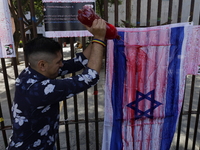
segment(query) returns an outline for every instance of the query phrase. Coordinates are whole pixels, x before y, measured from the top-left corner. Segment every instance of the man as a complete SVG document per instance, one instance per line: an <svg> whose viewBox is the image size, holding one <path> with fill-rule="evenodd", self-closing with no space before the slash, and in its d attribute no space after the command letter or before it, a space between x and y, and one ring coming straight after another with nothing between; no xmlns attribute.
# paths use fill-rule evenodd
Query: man
<svg viewBox="0 0 200 150"><path fill-rule="evenodd" d="M90 44L83 53L79 53L76 58L66 61L62 61L61 48L59 44L51 39L45 38L36 38L29 42L25 46L25 54L28 59L29 65L19 76L16 80L16 87L15 96L12 109L13 115L13 131L8 148L8 150L25 150L29 149L46 150L55 150L55 142L58 134L59 114L59 101L61 101L83 91L88 88L94 85L98 82L99 77L98 73L100 72L102 62L105 36L106 30L106 24L104 20L100 19L95 19L91 28L86 27L94 36L97 41ZM77 71L85 67L85 69L82 74L70 78L60 79L56 79L57 76Z"/></svg>

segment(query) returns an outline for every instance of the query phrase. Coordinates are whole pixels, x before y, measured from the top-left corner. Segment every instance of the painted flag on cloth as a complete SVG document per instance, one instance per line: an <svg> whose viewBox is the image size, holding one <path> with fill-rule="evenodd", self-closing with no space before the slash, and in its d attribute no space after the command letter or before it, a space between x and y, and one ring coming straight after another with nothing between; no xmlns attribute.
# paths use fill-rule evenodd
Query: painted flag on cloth
<svg viewBox="0 0 200 150"><path fill-rule="evenodd" d="M15 52L14 42L13 37L12 29L11 18L9 9L8 2L7 0L0 0L0 33L1 45L0 58L5 58L16 57Z"/></svg>
<svg viewBox="0 0 200 150"><path fill-rule="evenodd" d="M184 92L185 78L188 73L193 74L198 74L198 66L200 61L199 57L199 48L195 48L193 49L190 47L199 35L198 33L193 36L193 32L199 32L199 27L194 27L188 23L181 23L179 24L175 24L163 26L144 28L118 28L118 33L121 37L121 40L117 41L117 39L108 41L105 93L105 104L104 127L102 150L167 150L169 149L173 138L183 99ZM190 61L191 57L195 57L194 61Z"/></svg>

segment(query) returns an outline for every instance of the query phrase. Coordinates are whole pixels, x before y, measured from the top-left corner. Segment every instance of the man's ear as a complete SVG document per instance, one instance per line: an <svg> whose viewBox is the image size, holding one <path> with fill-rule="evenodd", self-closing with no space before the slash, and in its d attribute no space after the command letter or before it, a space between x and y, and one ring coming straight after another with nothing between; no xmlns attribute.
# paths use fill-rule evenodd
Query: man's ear
<svg viewBox="0 0 200 150"><path fill-rule="evenodd" d="M38 65L37 66L39 70L43 72L46 71L47 63L47 62L43 60L39 60L41 61L38 61Z"/></svg>

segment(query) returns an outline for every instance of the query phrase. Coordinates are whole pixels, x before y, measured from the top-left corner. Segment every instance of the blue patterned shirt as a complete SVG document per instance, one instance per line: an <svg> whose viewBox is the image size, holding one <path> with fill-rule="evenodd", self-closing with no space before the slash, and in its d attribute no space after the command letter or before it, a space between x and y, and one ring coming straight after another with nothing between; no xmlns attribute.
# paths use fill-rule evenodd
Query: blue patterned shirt
<svg viewBox="0 0 200 150"><path fill-rule="evenodd" d="M94 70L87 67L88 60L86 58L81 52L75 58L63 62L63 67L59 70L59 75L62 75L78 71L85 67L83 73L70 78L60 79L50 79L37 72L30 67L28 67L24 70L22 72L16 80L15 87L16 85L15 94L12 110L13 116L12 123L13 121L13 131L12 135L10 139L11 140L7 149L10 150L18 149L23 150L30 150L34 149L41 150L52 150L55 144L57 138L59 123L59 101L61 101L71 97L89 88L97 83L99 79L98 73Z"/></svg>

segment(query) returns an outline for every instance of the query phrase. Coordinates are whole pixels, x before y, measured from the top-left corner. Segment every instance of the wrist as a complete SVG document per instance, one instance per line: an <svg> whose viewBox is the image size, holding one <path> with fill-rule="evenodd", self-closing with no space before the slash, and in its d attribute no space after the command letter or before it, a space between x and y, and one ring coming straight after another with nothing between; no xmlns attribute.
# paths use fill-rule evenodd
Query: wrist
<svg viewBox="0 0 200 150"><path fill-rule="evenodd" d="M92 45L93 43L97 43L103 46L104 47L106 47L106 43L103 41L99 39L93 39L92 41Z"/></svg>
<svg viewBox="0 0 200 150"><path fill-rule="evenodd" d="M93 40L94 39L98 39L104 42L105 41L105 37L102 37L94 36Z"/></svg>

